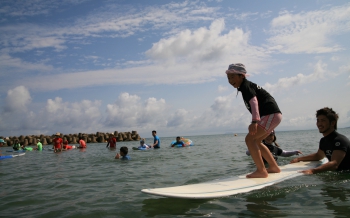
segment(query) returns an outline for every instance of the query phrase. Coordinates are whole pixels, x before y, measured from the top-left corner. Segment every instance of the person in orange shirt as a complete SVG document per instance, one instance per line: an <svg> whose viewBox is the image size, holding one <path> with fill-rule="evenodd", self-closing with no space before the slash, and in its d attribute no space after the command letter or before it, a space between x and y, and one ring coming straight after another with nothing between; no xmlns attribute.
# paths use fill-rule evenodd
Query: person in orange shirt
<svg viewBox="0 0 350 218"><path fill-rule="evenodd" d="M86 143L83 139L83 137L80 137L79 140L79 146L76 148L86 148L86 146L87 148Z"/></svg>
<svg viewBox="0 0 350 218"><path fill-rule="evenodd" d="M111 134L109 136L108 142L106 146L106 147L110 146L108 147L115 149L116 148L116 144L117 140L115 136Z"/></svg>
<svg viewBox="0 0 350 218"><path fill-rule="evenodd" d="M53 146L54 152L62 151L63 145L63 141L61 137L61 135L58 131L55 135L55 139L53 141Z"/></svg>
<svg viewBox="0 0 350 218"><path fill-rule="evenodd" d="M69 145L68 146L68 142L66 139L63 143L63 149L69 150L73 148L73 146Z"/></svg>

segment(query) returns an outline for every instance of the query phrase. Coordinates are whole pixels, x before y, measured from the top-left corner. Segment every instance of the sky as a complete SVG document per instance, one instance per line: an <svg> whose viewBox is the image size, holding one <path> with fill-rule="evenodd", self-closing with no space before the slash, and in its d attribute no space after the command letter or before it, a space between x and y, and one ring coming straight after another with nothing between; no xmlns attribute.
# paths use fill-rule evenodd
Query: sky
<svg viewBox="0 0 350 218"><path fill-rule="evenodd" d="M183 136L234 133L246 133L251 120L251 115L244 104L240 93L228 83L225 72L231 63L244 63L249 75L248 79L266 89L276 100L283 114L283 119L276 131L286 131L316 129L315 111L324 107L332 107L339 115L338 128L350 127L350 3L346 0L272 0L268 1L204 0L180 1L158 0L98 0L26 0L1 0L0 8L0 136L10 136L63 133L129 132L137 130L141 137L151 137L151 131L156 130L159 136Z"/></svg>

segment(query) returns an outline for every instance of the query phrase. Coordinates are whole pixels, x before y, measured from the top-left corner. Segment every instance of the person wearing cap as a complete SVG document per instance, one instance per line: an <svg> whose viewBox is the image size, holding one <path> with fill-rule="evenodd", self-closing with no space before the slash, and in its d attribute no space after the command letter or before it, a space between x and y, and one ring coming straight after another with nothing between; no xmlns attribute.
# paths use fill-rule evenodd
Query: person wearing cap
<svg viewBox="0 0 350 218"><path fill-rule="evenodd" d="M53 141L53 146L54 152L62 151L63 145L63 141L61 137L61 135L58 131L55 135L55 139Z"/></svg>
<svg viewBox="0 0 350 218"><path fill-rule="evenodd" d="M115 136L112 134L110 134L109 137L108 142L106 146L107 149L108 147L108 146L113 149L117 148L116 147L117 140Z"/></svg>
<svg viewBox="0 0 350 218"><path fill-rule="evenodd" d="M319 142L319 147L316 153L311 154L291 160L291 163L295 163L301 161L317 161L321 160L326 157L328 160L328 162L317 167L312 169L302 171L302 173L307 174L314 174L327 171L333 171L350 170L350 140L344 135L337 132L337 122L339 118L338 114L331 108L325 107L316 111L316 124L319 131L323 136Z"/></svg>
<svg viewBox="0 0 350 218"><path fill-rule="evenodd" d="M272 131L262 142L269 150L271 153L274 159L277 161L278 157L276 156L289 157L294 155L298 155L303 153L302 152L298 150L291 151L287 151L280 148L276 141L277 139L274 131ZM249 149L246 153L248 155L250 155ZM264 159L263 158L264 163L266 163L268 162Z"/></svg>
<svg viewBox="0 0 350 218"><path fill-rule="evenodd" d="M260 86L246 79L248 75L244 64L240 63L231 64L226 71L228 82L235 88L237 88L237 92L241 92L246 107L252 115L252 121L248 128L249 132L245 139L248 149L257 168L256 171L245 176L248 178L264 178L268 177L268 173L279 173L280 169L277 164L271 153L266 146L262 144L262 140L278 126L282 119L282 114L274 98L265 90ZM268 162L270 168L266 169L262 157Z"/></svg>
<svg viewBox="0 0 350 218"><path fill-rule="evenodd" d="M1 137L0 139L0 146L2 146L6 143L5 142Z"/></svg>
<svg viewBox="0 0 350 218"><path fill-rule="evenodd" d="M41 151L43 150L42 146L42 142L41 144L40 139L36 140L39 142L37 142L37 146L36 150Z"/></svg>

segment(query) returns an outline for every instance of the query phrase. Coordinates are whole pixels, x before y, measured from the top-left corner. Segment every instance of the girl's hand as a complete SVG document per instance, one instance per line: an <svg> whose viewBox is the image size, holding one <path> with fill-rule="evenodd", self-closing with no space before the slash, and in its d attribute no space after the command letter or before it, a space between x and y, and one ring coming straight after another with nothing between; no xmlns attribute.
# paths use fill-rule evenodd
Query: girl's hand
<svg viewBox="0 0 350 218"><path fill-rule="evenodd" d="M251 125L250 123L248 130L249 130L249 134L254 135L257 133L257 123L252 123Z"/></svg>

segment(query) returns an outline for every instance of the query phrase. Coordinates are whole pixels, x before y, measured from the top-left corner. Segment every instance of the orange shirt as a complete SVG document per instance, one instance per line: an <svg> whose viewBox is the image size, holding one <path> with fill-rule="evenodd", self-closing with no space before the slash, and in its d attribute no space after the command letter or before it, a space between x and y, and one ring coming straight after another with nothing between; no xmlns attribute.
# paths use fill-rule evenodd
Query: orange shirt
<svg viewBox="0 0 350 218"><path fill-rule="evenodd" d="M55 148L56 149L61 149L61 145L63 142L62 138L56 138L53 140L53 144Z"/></svg>
<svg viewBox="0 0 350 218"><path fill-rule="evenodd" d="M86 144L84 140L80 139L82 140L79 140L80 147L85 148L86 148Z"/></svg>
<svg viewBox="0 0 350 218"><path fill-rule="evenodd" d="M117 141L115 137L113 137L109 139L109 144L110 148L115 148L116 147L116 143Z"/></svg>

